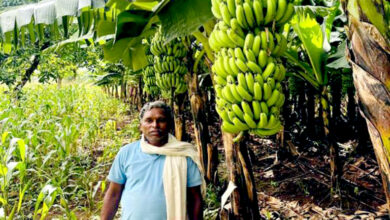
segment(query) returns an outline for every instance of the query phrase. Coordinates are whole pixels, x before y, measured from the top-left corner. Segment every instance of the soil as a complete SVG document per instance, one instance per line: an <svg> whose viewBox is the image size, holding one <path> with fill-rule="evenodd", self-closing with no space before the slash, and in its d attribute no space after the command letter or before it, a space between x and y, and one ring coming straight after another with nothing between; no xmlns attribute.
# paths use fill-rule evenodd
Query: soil
<svg viewBox="0 0 390 220"><path fill-rule="evenodd" d="M340 150L340 159L343 169L340 185L340 196L332 197L330 193L330 170L328 152L326 147L318 142L308 140L297 145L288 140L284 141L284 145L278 144L275 137L271 139L262 139L251 136L247 142L250 156L252 161L261 216L265 219L390 219L385 206L386 200L382 186L381 177L371 145L367 143L365 154L356 153L356 140L352 140L345 143L338 143ZM219 122L215 121L213 126L209 126L212 142L218 148L220 155L223 155L223 144L219 129ZM223 156L221 156L218 171L218 175L222 185L227 185L228 176ZM191 126L189 122L187 131L193 134ZM223 193L225 189L220 192Z"/></svg>

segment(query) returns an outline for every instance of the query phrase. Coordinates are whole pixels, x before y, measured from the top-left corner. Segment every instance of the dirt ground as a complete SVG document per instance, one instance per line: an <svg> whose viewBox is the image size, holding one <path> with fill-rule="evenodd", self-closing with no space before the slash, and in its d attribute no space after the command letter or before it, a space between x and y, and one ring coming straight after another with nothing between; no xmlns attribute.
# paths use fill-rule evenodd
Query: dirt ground
<svg viewBox="0 0 390 220"><path fill-rule="evenodd" d="M261 216L265 219L389 219L384 205L386 201L382 187L380 172L373 152L362 155L354 154L356 144L353 140L346 143L338 143L340 148L340 159L343 165L343 170L340 185L340 197L332 199L330 195L330 174L328 151L326 147L314 141L308 141L303 144L306 146L296 146L290 141L281 146L271 139L263 139L252 137L247 141L250 156L252 161ZM212 143L219 148L220 155L220 162L218 170L220 179L228 179L224 162L222 141L218 129L218 121L214 126L209 126L212 136ZM373 149L368 142L366 148ZM191 126L188 130L191 134Z"/></svg>

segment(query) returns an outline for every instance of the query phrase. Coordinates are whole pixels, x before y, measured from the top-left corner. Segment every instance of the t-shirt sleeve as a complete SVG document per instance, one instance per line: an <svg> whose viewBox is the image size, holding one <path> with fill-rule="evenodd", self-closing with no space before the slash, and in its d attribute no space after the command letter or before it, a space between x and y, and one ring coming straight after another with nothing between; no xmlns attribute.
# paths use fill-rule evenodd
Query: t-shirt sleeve
<svg viewBox="0 0 390 220"><path fill-rule="evenodd" d="M125 153L123 149L121 149L116 156L110 170L109 174L107 178L110 182L114 182L120 184L124 184L126 181L126 176L124 170L124 159Z"/></svg>
<svg viewBox="0 0 390 220"><path fill-rule="evenodd" d="M202 178L199 170L197 166L193 161L191 158L187 157L187 187L193 187L198 186L202 184Z"/></svg>

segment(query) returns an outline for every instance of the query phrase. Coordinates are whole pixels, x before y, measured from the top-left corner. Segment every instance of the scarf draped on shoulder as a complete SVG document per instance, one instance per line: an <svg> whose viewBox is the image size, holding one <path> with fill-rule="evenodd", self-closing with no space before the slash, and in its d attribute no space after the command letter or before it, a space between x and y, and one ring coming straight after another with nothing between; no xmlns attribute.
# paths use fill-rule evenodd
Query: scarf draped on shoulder
<svg viewBox="0 0 390 220"><path fill-rule="evenodd" d="M168 142L165 145L158 147L151 145L146 141L143 135L140 143L142 152L149 154L156 154L165 155L166 157L163 170L163 184L166 201L167 217L168 220L185 220L187 215L186 210L187 177L187 161L186 157L190 157L198 167L201 173L202 183L201 189L203 196L205 191L205 182L203 176L203 172L197 150L192 144L185 142L178 141L175 137L169 134Z"/></svg>

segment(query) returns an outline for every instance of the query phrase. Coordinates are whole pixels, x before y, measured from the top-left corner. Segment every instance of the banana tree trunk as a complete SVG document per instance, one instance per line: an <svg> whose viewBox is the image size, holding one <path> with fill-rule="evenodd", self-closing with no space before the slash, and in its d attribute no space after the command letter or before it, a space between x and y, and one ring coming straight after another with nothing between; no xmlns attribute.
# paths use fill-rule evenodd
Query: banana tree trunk
<svg viewBox="0 0 390 220"><path fill-rule="evenodd" d="M236 166L236 159L234 155L234 148L233 137L232 135L228 133L222 132L223 141L225 154L226 165L229 172L229 181L233 183L236 187L237 186L238 172ZM240 210L241 210L241 206L240 204L241 200L239 190L236 188L231 194L231 208L233 213L232 213L235 218L236 219L240 219L242 218ZM227 218L225 219L229 219L231 218Z"/></svg>
<svg viewBox="0 0 390 220"><path fill-rule="evenodd" d="M339 151L337 143L335 143L333 135L331 132L331 128L329 118L330 120L330 114L329 104L328 91L325 85L322 90L321 99L322 115L324 130L325 139L326 143L329 147L330 151L330 158L331 180L331 194L333 200L340 200L340 188L339 184L340 180L340 168L339 157L338 155Z"/></svg>
<svg viewBox="0 0 390 220"><path fill-rule="evenodd" d="M62 79L63 78L59 77L57 79L57 89L60 89L62 86Z"/></svg>
<svg viewBox="0 0 390 220"><path fill-rule="evenodd" d="M307 120L306 122L308 133L308 134L310 137L314 137L316 129L315 128L315 123L312 123L316 120L315 117L315 104L316 106L315 99L315 90L309 86L307 86L305 90L306 95L307 97L307 101L305 109L306 111L304 112L307 116Z"/></svg>
<svg viewBox="0 0 390 220"><path fill-rule="evenodd" d="M205 171L205 177L208 182L214 182L215 184L214 178L216 170L216 163L214 162L218 160L218 154L217 149L213 147L211 143L209 143L210 138L207 119L205 111L205 104L200 94L199 88L198 77L197 73L192 73L190 77L189 86L189 92L192 116L193 116L194 126L195 140L198 150L204 171Z"/></svg>
<svg viewBox="0 0 390 220"><path fill-rule="evenodd" d="M173 86L171 90L170 104L172 111L173 109L174 117L174 134L177 140L182 141L184 141L185 125L184 117L183 113L185 97L184 95L175 95L174 91L176 90Z"/></svg>
<svg viewBox="0 0 390 220"><path fill-rule="evenodd" d="M143 86L142 76L140 76L139 79L138 83L139 91L139 98L140 104L142 107L145 103L145 100L143 94L143 88L144 84Z"/></svg>
<svg viewBox="0 0 390 220"><path fill-rule="evenodd" d="M225 209L221 211L222 219L256 220L260 219L259 210L257 199L257 195L256 191L254 178L251 163L248 155L248 151L245 140L247 139L246 135L240 143L233 143L233 135L223 132L222 131L225 153L226 161L226 165L229 171L229 179L232 184L236 187L230 195L231 199L231 205L232 213L224 214ZM227 216L234 216L231 218L225 217Z"/></svg>
<svg viewBox="0 0 390 220"><path fill-rule="evenodd" d="M201 91L199 87L198 72L200 62L203 56L199 56L194 60L193 50L189 50L187 54L187 59L190 67L189 72L189 78L188 82L189 90L189 98L194 125L194 129L195 141L197 146L203 169L205 173L205 178L207 182L217 184L218 180L216 173L216 169L218 164L218 153L217 148L213 146L210 142L210 136L208 127L209 123L207 115L207 107L206 103L208 98L204 96L208 91Z"/></svg>
<svg viewBox="0 0 390 220"><path fill-rule="evenodd" d="M349 56L350 63L352 64L354 84L359 102L360 112L367 122L368 129L382 177L383 186L387 201L387 207L390 212L390 118L390 63L389 44L379 32L377 28L369 23L363 22L351 16L349 28L349 37L351 49Z"/></svg>
<svg viewBox="0 0 390 220"><path fill-rule="evenodd" d="M332 80L331 87L332 107L332 121L334 126L332 126L336 129L339 127L341 115L341 96L342 82L341 75L339 74L335 74L335 79ZM338 134L338 130L333 131L337 134Z"/></svg>
<svg viewBox="0 0 390 220"><path fill-rule="evenodd" d="M117 85L114 85L115 89L115 98L119 98L119 94L118 87Z"/></svg>

